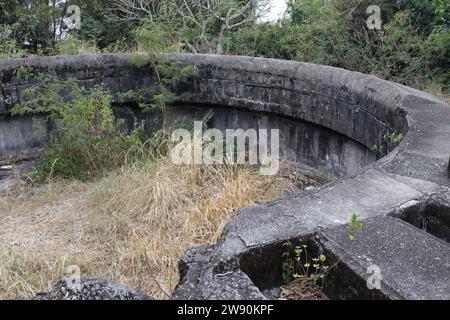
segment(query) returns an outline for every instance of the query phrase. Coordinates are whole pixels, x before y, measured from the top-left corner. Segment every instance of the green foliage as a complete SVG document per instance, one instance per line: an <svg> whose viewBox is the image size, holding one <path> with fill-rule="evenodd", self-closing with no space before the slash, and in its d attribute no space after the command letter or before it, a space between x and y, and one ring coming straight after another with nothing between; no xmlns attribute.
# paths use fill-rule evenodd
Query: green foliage
<svg viewBox="0 0 450 320"><path fill-rule="evenodd" d="M41 77L37 86L24 90L23 94L24 100L12 109L12 115L25 115L48 114L48 119L57 129L52 132L49 146L44 152L37 164L36 169L31 176L34 182L40 183L52 177L83 179L89 179L101 175L106 171L123 165L143 152L148 146L145 142L145 136L141 127L129 133L124 132L122 123L115 120L111 105L111 94L99 85L89 90L80 85L79 81L72 78L62 81L58 81L50 77Z"/></svg>
<svg viewBox="0 0 450 320"><path fill-rule="evenodd" d="M325 265L326 258L323 254L317 257L312 257L308 255L308 246L304 244L294 247L291 242L287 242L282 245L286 249L282 254L282 278L284 283L287 284L295 280L300 279L306 280L310 285L315 286L324 279L329 271L329 266Z"/></svg>
<svg viewBox="0 0 450 320"><path fill-rule="evenodd" d="M6 25L0 24L0 59L18 58L26 56L26 52L20 47L16 41L16 37L15 35L17 31L18 24Z"/></svg>
<svg viewBox="0 0 450 320"><path fill-rule="evenodd" d="M255 2L252 3L246 0L223 0L210 2L208 6L203 6L198 3L193 4L188 1L184 2L173 0L169 0L156 4L152 13L143 18L138 30L141 36L148 37L156 37L161 39L161 35L169 42L171 47L178 51L184 50L193 53L213 53L222 54L224 51L224 45L232 34L236 33L241 28L254 25L256 21L255 12ZM160 46L157 45L152 49L157 52ZM166 42L165 47L169 47ZM135 13L140 10L134 10Z"/></svg>
<svg viewBox="0 0 450 320"><path fill-rule="evenodd" d="M450 90L450 41L450 35L449 28L444 26L439 26L434 28L432 32L428 36L423 46L425 59L428 61L428 68L431 74L431 77L435 82L443 84L445 90ZM449 10L446 12L450 12L450 8ZM450 21L450 19L445 21Z"/></svg>
<svg viewBox="0 0 450 320"><path fill-rule="evenodd" d="M377 156L384 156L390 152L404 139L404 135L402 133L398 134L394 132L387 132L383 135L384 141L384 145L374 145L371 149L371 151L377 154Z"/></svg>
<svg viewBox="0 0 450 320"><path fill-rule="evenodd" d="M39 72L36 68L28 66L20 66L16 68L15 68L13 72L13 75L17 77L19 79L24 82L28 82L31 80L39 78Z"/></svg>
<svg viewBox="0 0 450 320"><path fill-rule="evenodd" d="M111 98L111 94L100 86L98 86L91 90L81 86L79 80L72 78L62 81L58 81L51 77L42 75L39 79L39 84L23 91L24 101L19 104L12 109L12 115L18 115L48 113L52 120L57 121L62 130L71 135L86 135L93 130L100 133L104 132L111 133L113 129L113 114L110 106Z"/></svg>
<svg viewBox="0 0 450 320"><path fill-rule="evenodd" d="M262 23L258 25L245 27L238 30L233 34L225 39L225 53L229 54L272 58L294 60L296 51L298 34L291 24L285 21L280 24Z"/></svg>
<svg viewBox="0 0 450 320"><path fill-rule="evenodd" d="M185 81L190 77L197 75L198 70L195 66L182 64L180 61L170 61L162 54L174 52L176 49L168 39L165 31L157 25L148 20L145 24L135 30L136 41L141 49L145 50L145 54L138 54L134 56L134 64L141 65L149 64L156 77L157 81L155 85L147 85L127 92L122 95L122 99L126 102L131 100L140 101L140 107L148 109L155 109L160 108L164 110L166 105L174 102L181 96L176 96L171 90L176 84Z"/></svg>
<svg viewBox="0 0 450 320"><path fill-rule="evenodd" d="M56 52L61 55L70 55L87 54L98 53L99 51L96 45L96 43L88 41L84 41L72 35L70 35L59 41L57 45Z"/></svg>
<svg viewBox="0 0 450 320"><path fill-rule="evenodd" d="M163 54L174 52L176 49L172 44L165 30L151 20L146 20L143 25L135 30L136 41L141 49L145 50L145 54L138 54L134 56L134 63L138 65L149 65L157 81L153 84L147 84L124 93L120 96L123 102L138 101L141 108L149 110L153 110L160 109L163 114L165 127L167 125L166 116L166 106L175 102L184 96L175 94L173 90L176 86L191 77L197 75L198 69L194 66L190 65L186 65L179 61L171 61Z"/></svg>
<svg viewBox="0 0 450 320"><path fill-rule="evenodd" d="M402 133L398 134L397 134L394 132L387 132L384 134L384 138L387 142L388 150L390 151L394 149L404 138L404 136Z"/></svg>
<svg viewBox="0 0 450 320"><path fill-rule="evenodd" d="M372 145L371 151L375 153L378 156L383 156L384 154L384 146L380 145L374 145L373 147Z"/></svg>
<svg viewBox="0 0 450 320"><path fill-rule="evenodd" d="M72 54L105 51L129 50L137 47L145 52L162 53L183 51L201 53L222 53L305 61L344 68L378 76L422 89L429 84L438 84L445 91L450 90L450 34L449 30L450 12L450 2L445 0L332 0L326 2L322 0L292 0L288 2L288 14L277 23L257 23L251 9L244 10L246 1L240 0L217 2L211 11L201 7L176 6L176 1L154 2L150 13L130 7L133 18L127 19L127 14L119 15L114 20L110 13L115 13L113 4L106 0L71 0L70 4L80 5L82 12L82 29L70 31L70 37L61 37L59 32L53 32L51 27L64 15L66 4L37 0L30 6L28 0L19 0L15 2L0 1L3 10L0 14L0 58L19 57L29 54ZM380 5L383 24L382 30L369 30L366 25L366 8L371 4ZM234 18L225 23L228 17L227 12L237 12L242 8L245 13L239 18Z"/></svg>
<svg viewBox="0 0 450 320"><path fill-rule="evenodd" d="M72 137L68 137L53 139L49 147L45 150L36 166L35 170L29 175L34 183L41 183L54 177L85 180L97 177L109 170L119 167L125 164L128 155L127 151L142 144L142 135L137 131L133 131L130 135L122 132L114 136L94 136L75 139Z"/></svg>
<svg viewBox="0 0 450 320"><path fill-rule="evenodd" d="M134 30L135 39L139 47L148 53L152 52L156 54L175 52L177 48L173 45L173 41L170 37L169 29L160 24L146 18L141 25Z"/></svg>
<svg viewBox="0 0 450 320"><path fill-rule="evenodd" d="M352 241L356 240L356 235L357 233L362 231L364 227L364 225L362 221L359 218L357 214L352 214L352 215L349 227L349 239Z"/></svg>
<svg viewBox="0 0 450 320"><path fill-rule="evenodd" d="M126 21L120 21L116 19L111 19L111 11L110 13L111 4L111 0L71 0L70 3L80 6L82 14L82 26L80 30L71 30L70 34L80 40L89 44L95 44L98 49L106 52L117 51L117 48L127 50L134 47L133 35L133 31L138 25L138 21L134 20Z"/></svg>
<svg viewBox="0 0 450 320"><path fill-rule="evenodd" d="M448 25L450 22L450 2L446 0L432 0L432 6L434 10L436 22L439 24L440 23L444 25Z"/></svg>
<svg viewBox="0 0 450 320"><path fill-rule="evenodd" d="M51 54L58 39L58 32L54 32L60 25L59 20L63 15L65 4L60 1L34 0L35 1L23 0L15 1L1 1L0 20L2 24L14 26L15 32L11 35L10 40L15 42L16 46L29 54Z"/></svg>
<svg viewBox="0 0 450 320"><path fill-rule="evenodd" d="M130 90L120 95L122 102L128 102L139 101L139 107L145 110L152 110L161 109L164 113L166 105L173 103L185 96L175 94L171 89L176 85L186 80L190 77L194 76L198 73L198 69L194 66L190 65L185 65L179 61L171 62L167 61L163 57L159 57L153 54L141 55L137 56L135 63L139 64L146 63L150 64L155 74L158 81L152 85L145 85L132 90Z"/></svg>
<svg viewBox="0 0 450 320"><path fill-rule="evenodd" d="M439 0L433 1L402 1L380 0L376 1L356 0L333 0L329 5L320 0L297 0L289 2L288 15L276 24L262 24L239 30L228 39L227 53L305 61L315 63L329 65L376 75L386 79L422 88L431 83L441 83L445 90L449 90L450 68L450 33L448 28L449 2ZM383 24L382 30L368 30L366 23L367 16L366 9L370 4L378 4L381 9Z"/></svg>

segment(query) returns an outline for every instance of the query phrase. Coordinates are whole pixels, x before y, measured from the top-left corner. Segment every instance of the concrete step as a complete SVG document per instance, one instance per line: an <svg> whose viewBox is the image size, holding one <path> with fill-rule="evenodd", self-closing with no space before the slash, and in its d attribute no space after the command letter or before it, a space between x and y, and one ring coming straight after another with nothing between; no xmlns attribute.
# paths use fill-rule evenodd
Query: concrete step
<svg viewBox="0 0 450 320"><path fill-rule="evenodd" d="M438 238L399 219L388 216L382 217L380 216L363 220L363 230L355 232L347 225L326 229L320 232L320 240L325 249L333 256L340 260L339 268L348 268L360 278L373 280L379 275L381 287L378 291L384 296L390 299L410 299L419 300L423 299L444 300L450 299L450 244ZM349 278L345 284L346 279L332 279L331 283L338 281L341 286L354 286L356 282ZM354 240L350 239L350 234L354 235Z"/></svg>

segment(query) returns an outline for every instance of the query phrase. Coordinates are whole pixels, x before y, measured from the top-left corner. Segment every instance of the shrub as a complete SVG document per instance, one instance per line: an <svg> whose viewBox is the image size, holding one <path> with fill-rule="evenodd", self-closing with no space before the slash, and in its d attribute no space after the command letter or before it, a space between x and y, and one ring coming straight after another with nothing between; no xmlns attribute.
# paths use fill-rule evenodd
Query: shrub
<svg viewBox="0 0 450 320"><path fill-rule="evenodd" d="M26 52L20 48L15 39L16 28L19 26L16 24L8 25L4 24L0 24L0 59L17 58L26 56Z"/></svg>
<svg viewBox="0 0 450 320"><path fill-rule="evenodd" d="M142 129L138 128L128 134L124 129L122 122L115 119L111 105L111 94L100 85L90 89L83 88L78 80L71 78L61 82L49 77L40 78L40 84L24 91L25 101L13 108L12 113L16 115L33 114L47 114L47 119L55 128L50 135L50 142L37 164L36 169L31 176L34 181L40 183L51 177L88 179L102 174L108 170L121 166L129 160L139 155L145 147L145 136Z"/></svg>
<svg viewBox="0 0 450 320"><path fill-rule="evenodd" d="M76 36L69 35L60 41L57 46L57 53L63 55L68 55L89 54L100 53L94 41L84 41L75 37Z"/></svg>

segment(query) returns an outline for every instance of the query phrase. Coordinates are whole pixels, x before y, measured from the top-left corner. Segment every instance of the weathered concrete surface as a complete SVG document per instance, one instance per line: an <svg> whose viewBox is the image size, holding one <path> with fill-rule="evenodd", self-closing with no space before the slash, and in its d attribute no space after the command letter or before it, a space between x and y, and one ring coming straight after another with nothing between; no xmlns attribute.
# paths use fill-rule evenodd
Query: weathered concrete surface
<svg viewBox="0 0 450 320"><path fill-rule="evenodd" d="M370 266L378 266L381 272L381 291L390 298L445 300L450 299L450 246L445 242L434 237L428 233L418 230L411 225L393 217L383 217L379 216L365 221L363 230L355 234L356 241L350 241L349 236L349 229L347 225L325 230L321 233L324 239L325 247L335 253L341 260L345 264L361 276L361 278L367 278L370 274L366 272Z"/></svg>
<svg viewBox="0 0 450 320"><path fill-rule="evenodd" d="M31 299L36 300L151 300L151 297L132 289L127 288L112 281L93 279L82 278L80 281L80 287L76 289L66 284L71 282L65 279L61 280L53 287L51 291L44 293L40 293Z"/></svg>
<svg viewBox="0 0 450 320"><path fill-rule="evenodd" d="M246 274L239 269L239 265L234 262L228 264L225 262L219 263L215 263L210 259L214 253L214 246L198 246L200 247L190 249L186 251L180 261L180 274L182 279L178 290L171 298L175 300L179 299L212 300L265 300L264 296L252 282Z"/></svg>
<svg viewBox="0 0 450 320"><path fill-rule="evenodd" d="M423 201L413 200L405 204L390 214L390 215L401 219L409 223L414 226L450 243L450 202L445 193L439 193L429 197L428 197Z"/></svg>
<svg viewBox="0 0 450 320"><path fill-rule="evenodd" d="M264 205L242 210L236 218L228 224L225 230L226 237L221 241L219 249L225 256L231 256L246 248L283 239L288 239L308 232L318 227L326 227L345 224L349 222L353 213L357 213L362 219L391 212L394 208L411 199L420 198L423 194L409 186L386 176L380 171L372 169L353 178L347 179L317 192L296 198L286 199ZM240 240L243 245L238 248L236 239Z"/></svg>
<svg viewBox="0 0 450 320"><path fill-rule="evenodd" d="M212 112L212 116L207 123L207 127L221 130L223 133L227 129L234 129L238 128L244 130L275 129L279 130L280 142L280 153L283 158L296 164L303 169L307 171L319 168L327 168L327 175L342 177L353 174L376 160L376 155L367 147L343 135L329 129L303 121L274 114L257 112L250 112L240 108L231 108L206 104L200 105L188 105L180 104L169 109L168 114L172 121L189 123L194 120L203 119ZM270 141L267 142L270 148Z"/></svg>
<svg viewBox="0 0 450 320"><path fill-rule="evenodd" d="M405 134L405 138L397 149L359 174L325 187L320 191L297 198L285 199L264 205L242 210L236 218L226 226L222 237L211 256L209 263L199 269L209 273L212 265L223 263L224 268L232 274L236 272L235 264L243 254L255 248L261 248L275 242L307 234L321 227L330 227L345 224L354 212L363 218L385 216L410 201L426 199L436 194L445 192L450 185L447 170L448 155L450 151L449 135L450 121L450 105L425 93L370 77L331 68L316 69L311 65L269 60L248 59L237 65L223 67L210 76L211 85L205 81L199 84L201 94L193 99L231 103L223 98L230 83L218 80L226 78L236 87L228 93L228 98L234 93L233 103L253 109L296 117L321 125L347 135L367 146L382 144L380 137L385 130ZM403 281L393 282L391 297L408 299L421 297L442 298L450 296L450 288L444 284L436 287L436 295L431 295L435 281L428 284L425 280L428 270L412 263L411 272L417 273L417 283L428 287L419 290ZM411 227L407 230L423 240L423 248L433 248L435 238ZM391 266L398 274L408 267L409 260L403 254ZM448 244L440 242L439 250L432 253L444 260L448 252ZM449 271L445 264L433 276L448 279ZM191 57L189 61L200 61L206 64L215 58ZM174 295L183 298L184 285L182 281ZM197 293L208 288L200 280L196 287ZM384 225L379 224L367 232L381 232ZM242 74L230 72L230 68L247 70ZM431 253L417 248L419 256ZM251 72L256 69L261 70L258 78ZM271 94L274 87L283 93ZM414 256L414 251L410 246L409 253ZM191 261L192 266L198 266L195 261ZM400 240L393 235L392 241ZM326 98L316 98L320 94ZM397 232L393 228L388 232Z"/></svg>
<svg viewBox="0 0 450 320"><path fill-rule="evenodd" d="M210 123L218 128L248 128L280 129L283 152L293 155L296 162L310 168L324 167L328 169L328 174L340 177L354 173L377 159L370 149L374 144L363 144L365 140L351 134L352 126L357 126L358 134L362 134L363 129L376 132L376 136L368 135L370 141L375 141L379 144L383 144L382 135L390 126L385 119L378 120L365 114L359 106L360 101L352 102L347 94L342 94L340 89L324 83L323 88L327 87L330 95L325 92L318 92L311 84L318 82L314 79L297 79L297 74L289 72L289 83L284 74L272 75L265 60L253 60L249 58L215 57L211 60L209 56L173 56L173 57L199 66L199 76L179 85L176 91L190 93L174 108L169 108L168 112L176 119L185 118L186 113L197 119L202 119L200 110L204 112L211 109L215 112ZM37 73L43 73L61 79L75 77L88 88L96 84L104 84L114 94L113 101L117 103L119 94L154 81L153 74L148 66L138 67L132 63L132 55L89 55L74 57L49 57L0 61L0 116L8 116L8 111L22 99L22 91L37 83L34 77L17 77L17 70L25 69ZM0 158L8 155L32 152L37 150L45 144L46 136L37 131L29 119L12 118L3 122L10 125L0 137ZM154 113L142 113L135 109L115 107L116 115L125 119L128 127L132 127L135 123L145 120L149 128L157 128L160 123L161 116ZM309 86L299 89L294 86L300 81L307 81ZM326 74L330 69L319 67L321 73ZM304 64L294 63L293 68L297 69ZM285 68L285 62L277 61L279 65ZM241 72L246 73L246 81L241 76ZM394 126L401 125L399 119Z"/></svg>
<svg viewBox="0 0 450 320"><path fill-rule="evenodd" d="M25 150L24 154L27 154L38 151L43 147L47 137L47 133L43 130L38 129L39 125L44 129L46 124L38 119L34 120L30 118L7 118L1 119L0 115L0 159L12 155L19 155L21 150Z"/></svg>
<svg viewBox="0 0 450 320"><path fill-rule="evenodd" d="M448 164L450 152L450 106L439 99L423 92L365 75L335 68L297 62L255 58L205 55L173 55L169 58L198 66L199 75L173 88L179 93L190 93L177 105L187 112L192 111L186 106L221 109L228 122L233 118L227 112L241 111L267 116L267 123L283 123L282 118L323 128L368 149L378 144L388 150L389 141L384 137L385 133L405 134L403 141L385 157L375 162L356 153L351 160L361 159L352 172L340 171L350 175L317 191L299 197L279 200L272 203L241 210L238 216L226 226L222 237L216 246L192 250L180 262L182 278L173 297L179 299L242 298L263 299L261 292L241 270L239 259L251 250L261 249L273 243L302 236L326 228L331 239L355 261L355 265L365 266L364 252L386 269L386 283L392 290L391 298L449 298L449 287L438 283L437 278L448 279L448 244L419 229L385 217L414 204L420 204L438 196L450 201ZM89 85L103 81L115 94L153 81L147 66L139 68L133 65L129 55L106 55L78 57L56 57L24 60L0 61L1 86L0 109L5 115L13 104L20 100L20 90L29 85L14 76L13 70L21 65L27 65L60 77L75 76ZM323 151L318 150L334 138L321 139L319 134L318 142L306 143L307 135L298 134L299 146L295 151L301 155L304 149L318 149L308 153L313 157L344 159L350 154L337 152L340 142L332 143ZM350 220L352 213L371 221L358 244L345 243L338 230ZM433 273L407 253L444 262ZM249 125L253 123L241 113L233 119L244 119L237 125ZM443 208L438 218L445 222L448 212ZM374 246L377 242L386 252L382 256Z"/></svg>
<svg viewBox="0 0 450 320"><path fill-rule="evenodd" d="M141 85L145 85L153 81L151 74L146 67L138 68L132 62L132 57L124 55L88 55L86 56L40 57L25 59L0 60L0 159L12 155L22 155L37 151L45 145L47 137L41 126L34 125L30 118L10 117L9 113L12 108L23 99L22 94L23 90L37 84L38 80L32 75L42 74L54 77L58 79L65 79L72 77L79 79L81 83L87 87L103 84L110 90L114 97L112 101L117 101L119 94ZM27 72L27 75L20 75Z"/></svg>

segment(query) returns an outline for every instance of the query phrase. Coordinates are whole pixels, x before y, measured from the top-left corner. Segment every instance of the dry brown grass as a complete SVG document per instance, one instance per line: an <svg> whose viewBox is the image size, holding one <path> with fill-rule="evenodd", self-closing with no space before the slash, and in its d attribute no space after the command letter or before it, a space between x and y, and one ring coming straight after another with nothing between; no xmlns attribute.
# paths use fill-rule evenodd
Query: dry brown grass
<svg viewBox="0 0 450 320"><path fill-rule="evenodd" d="M279 295L277 298L280 300L328 300L328 299L320 287L316 286L310 284L308 278L299 278L288 284L281 287Z"/></svg>
<svg viewBox="0 0 450 320"><path fill-rule="evenodd" d="M417 83L412 85L412 87L416 88L423 91L427 92L444 100L448 103L450 103L450 93L449 91L445 89L443 85L438 83L425 84L425 85L421 83Z"/></svg>
<svg viewBox="0 0 450 320"><path fill-rule="evenodd" d="M18 296L29 296L48 288L48 283L54 283L62 277L67 266L74 264L80 266L83 276L111 279L140 290L158 298L164 298L173 291L178 278L177 263L184 250L193 245L217 241L225 224L236 214L239 209L277 198L293 186L288 180L278 177L261 177L249 167L225 166L174 166L166 157L157 161L134 165L116 172L96 182L90 183L68 182L53 182L38 189L19 190L0 197L0 298L12 298Z"/></svg>
<svg viewBox="0 0 450 320"><path fill-rule="evenodd" d="M434 86L430 86L425 90L427 91L434 95L439 97L446 101L448 103L450 103L450 93L448 90L444 90L441 85L432 85Z"/></svg>

